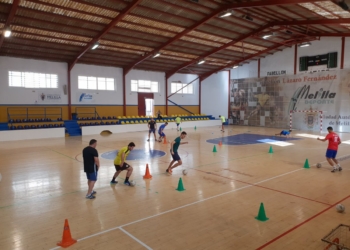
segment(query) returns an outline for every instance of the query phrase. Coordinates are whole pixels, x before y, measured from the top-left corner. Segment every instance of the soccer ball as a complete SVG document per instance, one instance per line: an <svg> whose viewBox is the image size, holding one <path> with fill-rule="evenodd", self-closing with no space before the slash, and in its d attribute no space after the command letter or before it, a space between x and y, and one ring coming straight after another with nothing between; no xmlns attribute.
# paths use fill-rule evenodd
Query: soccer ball
<svg viewBox="0 0 350 250"><path fill-rule="evenodd" d="M345 206L341 204L337 204L336 207L337 212L341 213L345 211Z"/></svg>
<svg viewBox="0 0 350 250"><path fill-rule="evenodd" d="M186 169L184 170L183 171L183 175L187 175L188 171Z"/></svg>
<svg viewBox="0 0 350 250"><path fill-rule="evenodd" d="M317 168L321 168L322 166L322 164L321 163L317 163L316 166Z"/></svg>
<svg viewBox="0 0 350 250"><path fill-rule="evenodd" d="M130 180L130 185L133 186L137 185L136 184L136 181L132 180L131 182Z"/></svg>

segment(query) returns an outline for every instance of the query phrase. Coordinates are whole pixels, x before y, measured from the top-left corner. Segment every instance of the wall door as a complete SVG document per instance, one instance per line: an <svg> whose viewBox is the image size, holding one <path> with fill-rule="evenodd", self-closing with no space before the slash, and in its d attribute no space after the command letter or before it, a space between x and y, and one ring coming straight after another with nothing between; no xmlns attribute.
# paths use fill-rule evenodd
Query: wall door
<svg viewBox="0 0 350 250"><path fill-rule="evenodd" d="M141 116L146 116L146 99L152 99L154 98L154 94L152 93L138 93L138 115Z"/></svg>

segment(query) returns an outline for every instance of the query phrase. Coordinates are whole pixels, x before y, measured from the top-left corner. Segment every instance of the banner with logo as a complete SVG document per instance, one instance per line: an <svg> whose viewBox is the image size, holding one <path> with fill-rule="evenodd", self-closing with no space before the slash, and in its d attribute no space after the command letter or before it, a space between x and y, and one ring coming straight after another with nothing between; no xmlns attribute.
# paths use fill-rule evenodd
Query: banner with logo
<svg viewBox="0 0 350 250"><path fill-rule="evenodd" d="M93 103L95 102L95 98L94 94L90 93L79 93L81 94L77 94L77 99L79 103Z"/></svg>
<svg viewBox="0 0 350 250"><path fill-rule="evenodd" d="M255 126L262 126L288 129L290 121L290 110L297 111L293 115L293 128L307 130L319 131L321 120L320 112L305 112L308 111L322 111L323 115L322 123L324 132L329 125L333 127L335 131L344 132L350 132L350 70L338 70L303 74L258 78L252 78L231 80L230 87L230 113L229 118L231 124Z"/></svg>
<svg viewBox="0 0 350 250"><path fill-rule="evenodd" d="M50 93L40 92L39 91L38 103L60 103L62 102L62 98L61 94Z"/></svg>

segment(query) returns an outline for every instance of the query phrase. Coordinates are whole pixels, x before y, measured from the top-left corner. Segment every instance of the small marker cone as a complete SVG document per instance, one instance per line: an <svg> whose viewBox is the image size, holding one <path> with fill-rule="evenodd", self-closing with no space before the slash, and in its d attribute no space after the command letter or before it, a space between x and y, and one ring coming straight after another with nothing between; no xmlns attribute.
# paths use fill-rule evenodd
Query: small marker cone
<svg viewBox="0 0 350 250"><path fill-rule="evenodd" d="M69 226L68 221L69 220L65 219L64 229L63 232L62 241L57 243L57 245L62 247L65 248L66 248L72 245L78 241L74 239L72 239Z"/></svg>
<svg viewBox="0 0 350 250"><path fill-rule="evenodd" d="M165 136L164 135L164 140L163 144L167 144L167 141Z"/></svg>
<svg viewBox="0 0 350 250"><path fill-rule="evenodd" d="M145 174L143 177L145 179L151 179L152 177L152 176L149 171L149 167L147 163L146 165L146 169Z"/></svg>
<svg viewBox="0 0 350 250"><path fill-rule="evenodd" d="M196 131L196 126L194 128Z"/></svg>
<svg viewBox="0 0 350 250"><path fill-rule="evenodd" d="M271 145L268 153L273 153L273 149Z"/></svg>
<svg viewBox="0 0 350 250"><path fill-rule="evenodd" d="M269 218L266 217L265 211L263 203L261 203L260 206L258 214L258 216L254 218L260 221L267 221Z"/></svg>
<svg viewBox="0 0 350 250"><path fill-rule="evenodd" d="M222 140L221 142L220 140L218 145L221 146L222 146Z"/></svg>
<svg viewBox="0 0 350 250"><path fill-rule="evenodd" d="M178 184L178 188L175 190L180 191L185 191L185 189L183 185L182 178L180 178Z"/></svg>
<svg viewBox="0 0 350 250"><path fill-rule="evenodd" d="M216 145L214 145L212 153L213 152L217 152Z"/></svg>
<svg viewBox="0 0 350 250"><path fill-rule="evenodd" d="M182 129L180 126L180 131L181 133Z"/></svg>
<svg viewBox="0 0 350 250"><path fill-rule="evenodd" d="M309 169L310 168L309 163L307 158L304 164L304 168Z"/></svg>

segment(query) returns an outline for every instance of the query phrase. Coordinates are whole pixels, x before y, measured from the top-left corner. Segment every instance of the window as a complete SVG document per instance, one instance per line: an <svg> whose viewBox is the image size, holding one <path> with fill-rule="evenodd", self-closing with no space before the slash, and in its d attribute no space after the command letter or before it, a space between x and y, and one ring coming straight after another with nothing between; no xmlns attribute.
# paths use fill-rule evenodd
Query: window
<svg viewBox="0 0 350 250"><path fill-rule="evenodd" d="M107 90L114 91L115 89L114 78L93 77L90 76L78 76L78 89L98 90Z"/></svg>
<svg viewBox="0 0 350 250"><path fill-rule="evenodd" d="M189 84L190 85L186 86L188 84L179 83L173 83L175 82L171 83L171 93L175 93L176 92L178 94L193 94L193 84Z"/></svg>
<svg viewBox="0 0 350 250"><path fill-rule="evenodd" d="M34 88L58 88L58 75L54 74L37 73L29 72L25 72L9 71L9 86L12 87Z"/></svg>
<svg viewBox="0 0 350 250"><path fill-rule="evenodd" d="M151 81L147 80L131 80L131 91L134 92L148 92L157 93L158 91L158 82Z"/></svg>

